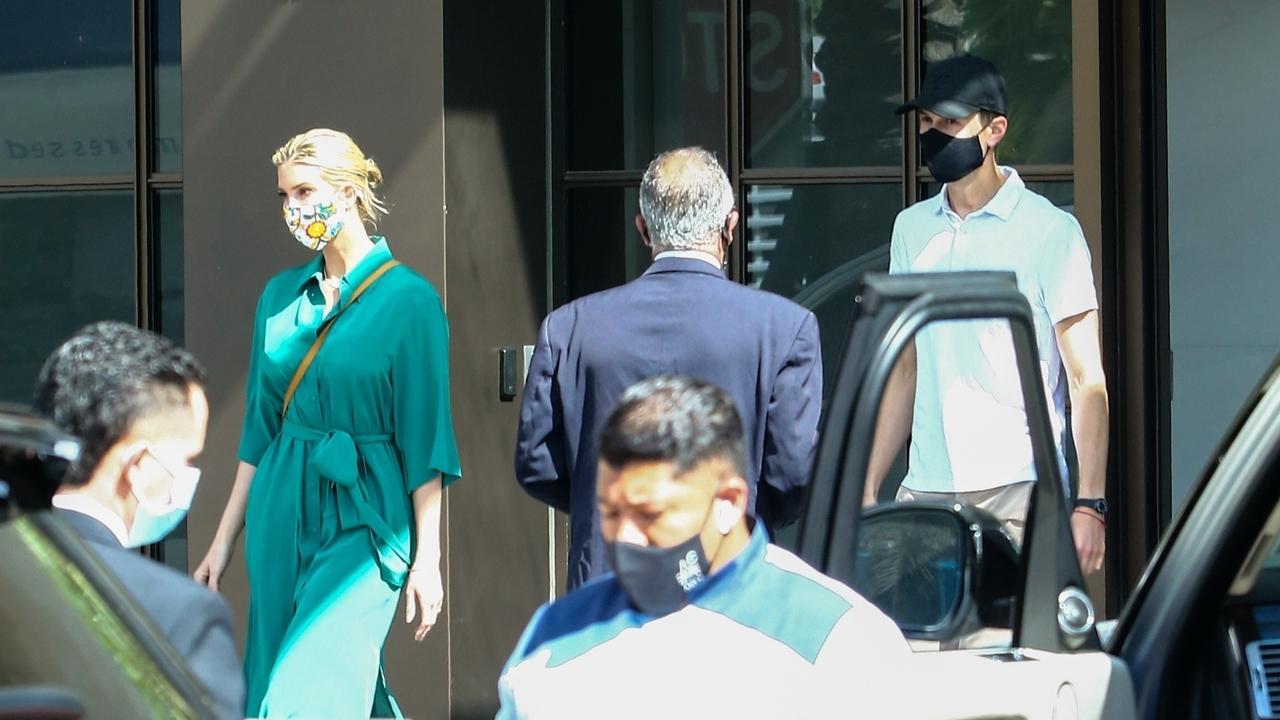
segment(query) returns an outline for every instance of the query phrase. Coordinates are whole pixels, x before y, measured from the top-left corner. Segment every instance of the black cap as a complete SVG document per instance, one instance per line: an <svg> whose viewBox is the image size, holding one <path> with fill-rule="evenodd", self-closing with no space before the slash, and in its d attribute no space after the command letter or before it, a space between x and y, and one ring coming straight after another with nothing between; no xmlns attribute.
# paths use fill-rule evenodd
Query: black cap
<svg viewBox="0 0 1280 720"><path fill-rule="evenodd" d="M928 64L923 81L923 86L916 98L898 107L896 113L901 114L910 110L923 108L949 119L961 119L980 111L988 111L1005 116L1007 109L1007 99L1004 79L992 63L976 56L963 55Z"/></svg>

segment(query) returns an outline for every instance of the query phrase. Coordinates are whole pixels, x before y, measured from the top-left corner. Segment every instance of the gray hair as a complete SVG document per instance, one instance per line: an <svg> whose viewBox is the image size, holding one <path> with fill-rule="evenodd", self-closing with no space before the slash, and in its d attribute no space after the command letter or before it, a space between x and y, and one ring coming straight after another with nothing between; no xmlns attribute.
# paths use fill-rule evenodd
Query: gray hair
<svg viewBox="0 0 1280 720"><path fill-rule="evenodd" d="M687 147L668 151L657 156L649 165L643 177L639 194L640 211L647 225L651 244L656 251L687 250L718 251L718 234L734 205L733 189L724 171L713 154L699 147Z"/></svg>

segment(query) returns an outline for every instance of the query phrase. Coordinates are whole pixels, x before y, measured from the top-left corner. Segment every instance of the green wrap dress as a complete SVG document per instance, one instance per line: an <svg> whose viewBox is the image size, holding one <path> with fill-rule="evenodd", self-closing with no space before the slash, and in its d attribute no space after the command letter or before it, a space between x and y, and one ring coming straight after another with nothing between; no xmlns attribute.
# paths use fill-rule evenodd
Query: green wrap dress
<svg viewBox="0 0 1280 720"><path fill-rule="evenodd" d="M376 245L342 280L339 303L325 317L321 257L270 279L257 306L247 388L247 406L238 458L257 468L248 499L245 520L245 554L250 586L250 605L245 654L246 714L251 717L335 717L401 716L382 673L382 650L415 549L412 492L439 474L446 485L461 475L451 417L448 372L448 330L440 298L428 281L405 265L390 269L351 304L353 290L392 256L385 239L375 237ZM285 418L280 415L285 389L320 328L332 321L332 331L301 381Z"/></svg>

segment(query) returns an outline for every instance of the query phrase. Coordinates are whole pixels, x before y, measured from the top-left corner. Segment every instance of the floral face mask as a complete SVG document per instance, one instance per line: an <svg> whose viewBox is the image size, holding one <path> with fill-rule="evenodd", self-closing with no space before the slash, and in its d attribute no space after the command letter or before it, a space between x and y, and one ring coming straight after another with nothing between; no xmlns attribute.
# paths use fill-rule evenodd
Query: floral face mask
<svg viewBox="0 0 1280 720"><path fill-rule="evenodd" d="M287 227L299 243L314 251L321 251L342 230L344 222L338 212L337 206L333 201L309 204L297 204L291 200L282 210Z"/></svg>

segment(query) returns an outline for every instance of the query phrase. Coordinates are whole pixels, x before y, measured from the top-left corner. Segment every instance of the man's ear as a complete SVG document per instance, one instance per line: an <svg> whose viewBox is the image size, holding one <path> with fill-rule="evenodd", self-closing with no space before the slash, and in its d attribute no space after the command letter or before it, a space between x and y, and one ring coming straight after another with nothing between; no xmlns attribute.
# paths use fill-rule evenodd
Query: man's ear
<svg viewBox="0 0 1280 720"><path fill-rule="evenodd" d="M732 243L734 238L734 232L740 220L740 212L736 209L732 209L726 219L724 230L726 241L726 247Z"/></svg>
<svg viewBox="0 0 1280 720"><path fill-rule="evenodd" d="M130 446L116 446L114 459L110 450L104 459L119 463L120 470L113 491L117 498L126 498L133 494L133 487L144 479L139 475L142 471L139 465L142 447Z"/></svg>
<svg viewBox="0 0 1280 720"><path fill-rule="evenodd" d="M988 142L989 147L994 148L1002 141L1006 134L1008 129L1008 119L1004 116L998 116L989 123L990 138Z"/></svg>
<svg viewBox="0 0 1280 720"><path fill-rule="evenodd" d="M646 247L652 247L652 243L649 234L645 220L641 214L637 214L635 217L635 225Z"/></svg>
<svg viewBox="0 0 1280 720"><path fill-rule="evenodd" d="M734 474L722 481L716 493L714 512L714 520L718 531L722 534L727 534L746 514L749 495L749 488L746 480L738 475Z"/></svg>

